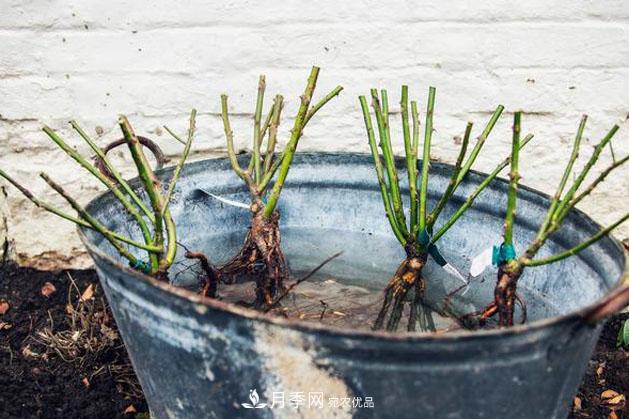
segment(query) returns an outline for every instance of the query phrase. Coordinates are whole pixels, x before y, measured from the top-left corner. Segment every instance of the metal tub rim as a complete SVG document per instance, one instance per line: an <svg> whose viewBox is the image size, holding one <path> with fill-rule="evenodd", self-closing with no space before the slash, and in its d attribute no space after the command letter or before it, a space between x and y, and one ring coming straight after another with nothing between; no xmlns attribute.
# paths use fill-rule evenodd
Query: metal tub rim
<svg viewBox="0 0 629 419"><path fill-rule="evenodd" d="M549 317L523 324L518 324L508 328L481 329L475 331L459 330L443 334L436 334L428 332L395 332L364 330L357 330L294 319L288 319L277 316L272 316L215 299L201 296L189 290L160 281L134 269L116 260L91 241L86 235L83 228L78 227L77 231L82 242L97 265L103 263L121 271L137 280L145 282L160 292L191 304L200 304L228 315L257 321L307 333L320 333L341 339L346 338L356 338L406 342L453 341L505 337L538 331L552 326L567 325L582 321L585 314L601 304L615 290L622 286L624 274L620 275L613 287L591 304L574 311L562 315ZM345 156L371 158L371 154L359 152L335 152L313 151L299 153L299 155L336 156L340 157ZM622 257L623 267L628 262L621 242L610 234L608 238ZM603 227L581 210L574 207L571 211L590 224L600 229ZM548 194L524 185L519 185L519 189L532 193L546 199L553 199ZM88 208L98 201L111 192L107 191L100 194L91 201ZM198 164L210 160L226 160L225 156L216 158L200 160L186 165ZM174 169L170 167L155 172L160 175L166 174ZM452 168L450 164L439 162L431 162L431 166L437 165ZM496 177L493 182L508 184L506 179ZM474 174L484 176L488 174L479 171L469 170ZM396 156L397 162L405 162L402 157Z"/></svg>

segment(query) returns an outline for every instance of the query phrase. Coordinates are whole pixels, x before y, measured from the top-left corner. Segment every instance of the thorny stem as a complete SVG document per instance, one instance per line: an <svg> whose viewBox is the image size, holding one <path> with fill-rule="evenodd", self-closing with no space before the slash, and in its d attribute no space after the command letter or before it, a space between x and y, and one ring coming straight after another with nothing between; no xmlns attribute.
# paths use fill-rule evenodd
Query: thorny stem
<svg viewBox="0 0 629 419"><path fill-rule="evenodd" d="M579 202L593 191L599 183L603 182L605 179L613 170L622 165L629 160L629 154L623 158L614 162L614 163L606 168L593 182L589 184L587 188L582 191L579 195L573 198L570 202L569 207L571 208L578 204Z"/></svg>
<svg viewBox="0 0 629 419"><path fill-rule="evenodd" d="M291 137L285 149L286 156L282 158L279 174L277 179L273 186L264 209L263 215L266 219L272 215L277 203L292 162L297 145L305 125L307 113L317 81L319 71L319 67L313 67L309 76L306 88L301 98L301 103L291 133Z"/></svg>
<svg viewBox="0 0 629 419"><path fill-rule="evenodd" d="M506 214L504 226L504 243L508 245L513 245L513 226L515 217L516 207L517 191L519 176L518 172L520 132L521 116L521 112L514 112L513 136L512 143L510 180L509 183Z"/></svg>
<svg viewBox="0 0 629 419"><path fill-rule="evenodd" d="M380 146L383 155L384 165L386 167L388 180L388 188L390 195L392 209L395 216L398 227L403 236L407 237L409 233L406 227L406 223L399 186L399 181L390 139L390 132L388 118L388 104L387 95L385 90L381 90L382 102L382 107L378 97L378 93L376 89L371 89L372 100L372 104L376 117L380 138Z"/></svg>
<svg viewBox="0 0 629 419"><path fill-rule="evenodd" d="M431 241L434 243L449 230L473 203L476 198L497 176L510 162L512 158L507 157L486 177L468 197L464 203L459 208L441 228L438 232L433 235ZM521 141L519 149L521 149L533 138L533 134L529 134Z"/></svg>
<svg viewBox="0 0 629 419"><path fill-rule="evenodd" d="M265 193L266 189L277 171L282 164L283 161L287 154L285 149L278 158L274 159L268 171L266 171L261 181L258 185L258 189L261 195Z"/></svg>
<svg viewBox="0 0 629 419"><path fill-rule="evenodd" d="M264 127L260 128L260 123L265 85L264 75L260 77L254 124L254 149L251 161L247 170L243 169L238 163L234 147L233 132L229 122L227 100L227 95L221 95L222 117L227 143L228 153L233 170L248 185L253 202L260 202L265 194L268 186L279 168L280 172L266 203L264 207L263 216L268 219L274 211L293 159L296 148L306 125L319 109L340 93L343 88L339 85L312 107L310 105L318 77L319 67L312 67L306 88L301 97L301 102L288 143L278 158L274 159L274 153L277 143L277 134L283 103L283 98L280 94L275 97L273 105L264 123ZM269 137L263 163L261 159L260 150L267 128L269 132ZM250 176L253 170L253 178Z"/></svg>
<svg viewBox="0 0 629 419"><path fill-rule="evenodd" d="M228 98L226 94L221 95L222 118L227 145L228 154L232 168L239 177L244 180L252 193L252 195L257 193L254 182L249 173L241 168L238 162L234 147L233 131L229 122L228 107Z"/></svg>
<svg viewBox="0 0 629 419"><path fill-rule="evenodd" d="M552 222L558 224L564 219L571 207L570 203L574 195L584 180L587 175L598 159L602 151L618 130L620 126L614 125L608 133L599 143L595 148L592 155L579 175L558 206L553 216Z"/></svg>
<svg viewBox="0 0 629 419"><path fill-rule="evenodd" d="M469 157L463 166L458 176L456 186L458 186L462 181L471 168L482 148L486 140L493 129L497 121L501 115L505 107L499 104L496 109L492 115L485 128L479 137L474 147L470 153Z"/></svg>
<svg viewBox="0 0 629 419"><path fill-rule="evenodd" d="M411 113L413 126L412 131L412 156L414 163L415 180L414 185L415 189L417 189L417 180L418 170L417 166L418 154L420 131L420 123L417 101L411 101ZM411 218L415 218L415 223L411 225L411 233L416 230L418 214L418 198L416 192L414 203L411 202ZM412 211L413 207L416 211Z"/></svg>
<svg viewBox="0 0 629 419"><path fill-rule="evenodd" d="M95 153L98 158L102 160L107 168L114 178L142 211L148 217L151 222L154 222L154 216L142 200L122 177L120 173L110 161L102 150L84 131L75 120L69 122L74 130L82 137Z"/></svg>
<svg viewBox="0 0 629 419"><path fill-rule="evenodd" d="M267 132L270 127L271 121L273 115L274 109L273 105L268 113L262 126L261 129L260 138L262 142Z"/></svg>
<svg viewBox="0 0 629 419"><path fill-rule="evenodd" d="M321 100L311 107L307 114L305 120L304 127L314 115L320 109L343 90L343 87L339 85L334 88L334 89L321 99Z"/></svg>
<svg viewBox="0 0 629 419"><path fill-rule="evenodd" d="M161 185L150 166L140 143L126 117L120 115L119 124L130 150L145 190L151 202L152 212L148 210L142 201L107 158L105 154L80 127L75 121L70 122L72 126L88 144L109 170L115 180L134 202L129 201L114 181L102 173L75 150L68 146L63 139L47 126L43 128L44 132L65 152L104 184L136 220L142 232L145 243L140 243L109 230L95 219L58 185L44 173L40 175L51 187L66 199L79 215L79 218L73 217L54 207L41 201L1 170L0 175L14 185L30 200L36 205L52 213L83 227L90 228L97 231L110 241L120 254L131 262L136 263L138 259L121 244L123 242L148 252L152 275L165 276L168 269L173 263L176 253L176 227L168 206L172 192L185 160L189 153L196 112L194 109L191 115L191 131L183 157L175 169L166 200L161 194ZM147 223L134 204L139 207L153 224L153 233L148 228ZM164 249L164 238L164 223L168 240L167 249Z"/></svg>
<svg viewBox="0 0 629 419"><path fill-rule="evenodd" d="M411 112L413 125L412 140L412 155L415 162L415 172L417 176L417 165L416 163L418 158L419 136L420 138L419 130L420 126L419 115L418 109L417 102L412 100L411 103Z"/></svg>
<svg viewBox="0 0 629 419"><path fill-rule="evenodd" d="M271 159L267 162L265 156L265 173L258 185L258 190L261 195L265 193L267 187L277 171L282 165L285 158L290 154L290 158L292 163L292 154L288 153L289 149L288 144L281 154L280 157L271 163ZM306 116L301 129L303 130L309 121L315 114L322 107L333 98L339 94L344 88L340 86L338 86L329 93L312 107L311 107ZM280 113L282 109L282 105L281 104L277 115L278 121L277 125L279 125L279 121ZM272 159L273 152L267 154L270 154ZM290 153L294 153L294 149L293 151ZM273 141L276 142L275 138Z"/></svg>
<svg viewBox="0 0 629 419"><path fill-rule="evenodd" d="M426 224L429 228L432 228L439 215L456 189L458 176L461 170L463 160L466 154L473 125L472 122L468 122L466 128L461 147L452 173L447 187L440 199L433 209L428 217Z"/></svg>
<svg viewBox="0 0 629 419"><path fill-rule="evenodd" d="M134 217L141 229L146 242L150 244L150 232L145 221L134 205L130 202L115 184L106 176L102 173L75 150L71 147L53 130L49 126L44 126L43 131L69 156L82 166L108 188L121 203L128 212Z"/></svg>
<svg viewBox="0 0 629 419"><path fill-rule="evenodd" d="M164 204L163 203L162 217L164 218L166 227L168 240L165 259L165 270L172 265L176 256L176 226L170 210L170 205L171 197L184 165L189 155L196 127L196 117L197 111L193 107L189 120L188 137L181 157L173 172L165 197L163 198ZM176 139L182 142L180 138L174 134L171 130L168 130Z"/></svg>
<svg viewBox="0 0 629 419"><path fill-rule="evenodd" d="M312 66L300 103L288 141L280 156L276 158L274 153L277 143L277 135L283 103L283 97L277 94L263 130L259 127L264 87L262 78L259 86L258 97L254 121L254 148L252 160L254 164L245 171L239 165L234 151L232 130L229 124L226 95L221 96L223 119L230 161L234 170L249 186L252 202L251 208L252 216L251 229L239 254L221 268L223 273L230 275L243 271L262 273L256 279L256 308L268 308L277 303L275 299L276 293L284 291L284 282L288 275L288 268L280 244L279 222L280 214L276 209L279 198L292 164L298 143L308 122L316 113L322 107L343 89L338 86L311 107L314 92L320 69ZM267 129L269 133L264 161L261 161L260 149ZM278 170L279 172L270 191L266 191Z"/></svg>
<svg viewBox="0 0 629 419"><path fill-rule="evenodd" d="M576 246L573 247L565 251L546 258L532 260L534 259L522 258L519 262L525 266L539 266L556 262L576 254L606 236L619 225L629 219L629 213L628 213L606 228L600 231L589 239Z"/></svg>
<svg viewBox="0 0 629 419"><path fill-rule="evenodd" d="M160 268L164 271L168 269L172 264L176 256L176 239L177 241L176 232L176 226L173 218L169 208L167 207L164 213L164 217L166 228L168 243L167 241L166 255L164 260L160 264Z"/></svg>
<svg viewBox="0 0 629 419"><path fill-rule="evenodd" d="M583 115L574 141L571 155L555 194L552 200L546 216L538 232L536 239L538 240L542 240L543 236L547 231L553 216L561 199L562 194L568 179L571 174L573 166L578 157L580 144L587 119L587 115Z"/></svg>
<svg viewBox="0 0 629 419"><path fill-rule="evenodd" d="M254 118L254 127L253 150L252 159L254 163L254 179L256 183L260 181L261 175L261 160L260 156L261 142L261 132L260 127L265 87L265 76L260 74L258 86L258 90Z"/></svg>
<svg viewBox="0 0 629 419"><path fill-rule="evenodd" d="M36 206L41 208L53 214L78 225L85 228L94 229L91 224L84 220L72 216L37 198L29 191L6 173L0 169L0 177L4 178L15 187L29 200ZM115 239L146 251L153 252L157 252L161 250L158 247L138 242L112 231L108 230L108 233Z"/></svg>
<svg viewBox="0 0 629 419"><path fill-rule="evenodd" d="M97 231L105 237L114 247L118 253L132 263L136 262L137 258L118 242L102 224L88 213L78 202L65 192L63 188L52 180L49 176L42 172L40 175L50 186L64 198L81 217L91 225L93 229Z"/></svg>
<svg viewBox="0 0 629 419"><path fill-rule="evenodd" d="M182 156L174 170L171 180L167 189L167 193L163 198L163 207L161 215L165 222L168 240L165 258L160 263L161 269L164 273L174 262L176 255L176 226L170 210L170 200L184 164L188 157L193 139L196 126L196 117L197 111L193 108L190 115L188 135L188 139L184 141L165 125L164 127L168 133L185 146Z"/></svg>
<svg viewBox="0 0 629 419"><path fill-rule="evenodd" d="M181 138L172 131L168 126L164 125L163 126L163 127L174 139L180 143L185 146L186 142L186 141Z"/></svg>
<svg viewBox="0 0 629 419"><path fill-rule="evenodd" d="M139 225L144 240L147 245L154 244L151 237L151 233L146 222L133 203L129 201L118 187L106 176L102 173L75 150L68 145L57 133L48 126L44 126L43 130L66 154L72 158L106 186L110 190L123 206L133 217ZM151 261L152 265L157 265L157 257L155 252L149 252L149 258ZM159 243L156 244L159 248Z"/></svg>
<svg viewBox="0 0 629 419"><path fill-rule="evenodd" d="M164 219L162 212L164 205L160 190L160 183L152 170L139 142L133 130L125 116L119 116L119 124L130 151L139 175L149 198L155 218L153 243L159 247L163 248L164 244L164 238L163 227ZM154 260L151 261L151 273L154 274L160 271L164 271L168 266L163 266L161 255L157 267ZM169 241L176 240L174 231L169 231ZM166 217L171 218L167 210ZM172 224L169 228L171 230Z"/></svg>
<svg viewBox="0 0 629 419"><path fill-rule="evenodd" d="M367 100L364 95L359 97L362 110L371 152L374 160L374 164L386 215L394 234L403 247L407 240L404 234L402 234L392 208L386 182L384 176L384 172L380 158L368 105Z"/></svg>
<svg viewBox="0 0 629 419"><path fill-rule="evenodd" d="M268 185L281 165L288 153L287 154L288 147L286 147L278 158L270 164L270 168L266 170L264 175L258 186L259 194L264 194ZM341 92L343 88L341 86L337 86L333 91L329 93L313 107L312 107L307 116L303 126L305 126L312 116L324 105L330 100ZM278 116L278 126L279 124L279 114Z"/></svg>
<svg viewBox="0 0 629 419"><path fill-rule="evenodd" d="M417 158L415 153L414 155L413 145L409 125L408 98L408 86L404 85L403 84L401 94L401 115L406 159L409 190L410 206L410 230L412 230L417 223Z"/></svg>
<svg viewBox="0 0 629 419"><path fill-rule="evenodd" d="M280 95L276 95L270 116L269 129L269 134L263 167L263 171L265 175L268 173L271 167L277 141L277 134L280 123L281 112L283 105L283 97Z"/></svg>
<svg viewBox="0 0 629 419"><path fill-rule="evenodd" d="M578 154L578 150L587 117L583 116L576 137L572 153L549 209L536 237L529 245L523 255L516 260L512 260L499 266L498 277L494 293L494 301L483 311L481 318L485 319L498 312L500 317L499 326L511 326L513 322L513 304L517 295L515 294L517 282L525 267L540 266L556 262L574 255L601 239L619 225L629 219L629 212L614 223L583 242L567 250L545 258L534 260L533 258L549 236L558 229L574 202L589 194L599 182L603 180L612 169L617 166L613 165L604 172L578 198L573 198L587 174L596 162L600 154L617 130L619 126L614 126L602 141L596 146L592 155L571 187L561 200L561 195ZM515 190L517 179L517 162L518 148L516 144L519 132L519 116L516 112L516 117L514 125L514 142L512 154L512 168L507 213L505 220L505 243L512 244L513 213L515 209Z"/></svg>
<svg viewBox="0 0 629 419"><path fill-rule="evenodd" d="M423 230L426 226L426 212L428 181L428 175L430 163L430 152L433 127L433 119L435 96L436 91L435 87L430 86L427 107L422 160L422 168L419 203L418 228L413 233L415 234Z"/></svg>
<svg viewBox="0 0 629 419"><path fill-rule="evenodd" d="M541 226L535 239L530 243L521 259L526 266L536 266L557 261L576 253L603 237L596 234L596 240L588 240L586 246L579 245L572 249L554 256L539 260L533 260L533 258L546 241L550 235L558 229L570 210L579 202L593 191L596 186L605 179L608 174L614 169L628 160L629 156L611 165L604 171L581 193L578 196L574 197L586 176L598 159L602 151L619 128L618 125L614 125L608 133L597 145L583 169L568 191L555 207L553 208L552 202L546 217L545 223ZM577 135L577 139L582 135L583 127L585 120L585 115L581 121ZM623 222L627 218L622 218L619 222L614 224L612 229ZM573 163L572 155L567 167L572 167ZM604 229L608 232L612 230L610 229ZM565 171L564 177L569 172Z"/></svg>
<svg viewBox="0 0 629 419"><path fill-rule="evenodd" d="M273 112L274 108L272 107L267 116L260 130L260 144L262 144L264 138L269 127L270 122ZM253 174L254 170L254 164L255 162L253 158L251 158L248 165L247 171L249 174Z"/></svg>
<svg viewBox="0 0 629 419"><path fill-rule="evenodd" d="M189 120L188 138L181 156L173 172L172 177L169 183L166 194L163 200L164 204L161 213L163 217L167 209L168 209L173 192L179 178L181 171L190 151L192 142L194 137L197 109L192 109Z"/></svg>
<svg viewBox="0 0 629 419"><path fill-rule="evenodd" d="M485 128L479 137L466 162L462 165L457 162L453 176L454 181L450 181L448 188L438 203L430 214L426 224L429 228L433 227L440 213L449 199L454 193L462 182L474 163L486 140L493 129L498 119L501 115L504 109L503 105L499 105L492 115ZM466 149L462 147L461 151L463 155L459 154L459 158L465 158ZM468 133L467 129L471 130L471 124L470 122L466 130L466 135L471 136L471 132Z"/></svg>

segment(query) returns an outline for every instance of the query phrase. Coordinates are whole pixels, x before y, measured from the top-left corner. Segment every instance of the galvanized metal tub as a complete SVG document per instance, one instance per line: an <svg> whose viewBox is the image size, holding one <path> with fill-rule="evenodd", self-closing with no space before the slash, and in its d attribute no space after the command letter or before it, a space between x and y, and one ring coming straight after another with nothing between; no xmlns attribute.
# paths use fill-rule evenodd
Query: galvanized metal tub
<svg viewBox="0 0 629 419"><path fill-rule="evenodd" d="M338 329L300 321L267 316L223 302L202 298L190 291L154 280L125 266L97 233L81 230L83 240L94 261L102 284L153 415L157 418L176 417L280 417L565 418L600 331L601 324L587 324L583 313L617 285L626 264L621 246L609 237L576 256L550 267L528 268L519 286L528 303L529 323L506 330L461 331L443 335L420 334L393 334ZM404 255L390 232L385 218L370 156L361 154L298 153L280 203L283 247L293 270L306 271L337 250L345 250L343 255L323 269L343 281L381 289ZM226 259L238 250L249 224L249 212L194 192L198 187L230 199L247 202L247 192L224 158L187 164L171 206L178 225L179 240L191 249L204 251L215 263ZM466 272L471 258L486 247L499 242L505 206L507 183L497 179L479 198L471 210L443 237L439 248L451 264ZM519 250L532 237L547 208L548 196L522 186L519 193L516 246ZM542 249L541 256L569 247L600 229L583 212L571 212L563 229ZM139 237L139 233L109 193L91 202L88 210L111 228ZM489 268L464 297L453 302L457 311L466 312L482 306L492 299L495 271ZM444 271L430 262L426 269L429 300L437 302L458 283ZM445 187L452 166L432 164L429 197L434 201ZM441 217L451 214L483 176L471 172ZM177 277L180 284L189 283L192 278ZM167 170L159 174L167 180L171 172ZM400 172L404 171L404 160L398 160Z"/></svg>

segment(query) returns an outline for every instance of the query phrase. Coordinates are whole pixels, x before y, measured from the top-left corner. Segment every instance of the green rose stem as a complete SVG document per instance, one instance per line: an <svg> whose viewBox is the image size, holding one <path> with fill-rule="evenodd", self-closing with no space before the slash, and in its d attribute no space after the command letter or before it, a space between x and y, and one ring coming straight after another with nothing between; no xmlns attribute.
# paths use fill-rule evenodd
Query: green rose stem
<svg viewBox="0 0 629 419"><path fill-rule="evenodd" d="M388 116L388 102L386 90L381 91L383 105L381 106L377 89L371 89L372 101L372 105L376 118L380 139L380 146L387 175L389 188L389 193L392 210L396 220L398 228L406 237L409 233L406 227L406 223L400 191L397 169L395 165L393 152L391 143Z"/></svg>
<svg viewBox="0 0 629 419"><path fill-rule="evenodd" d="M166 194L164 198L164 205L162 209L162 217L169 207L173 192L179 179L183 166L189 155L196 127L196 110L193 109L190 116L189 121L188 137L186 142L185 142L181 157L176 165L169 183ZM175 139L180 140L169 128L168 131Z"/></svg>
<svg viewBox="0 0 629 419"><path fill-rule="evenodd" d="M406 162L409 189L410 209L410 221L411 225L415 225L417 222L417 168L416 164L417 158L415 143L411 137L409 122L408 97L408 86L402 86L401 99L401 113ZM414 125L413 127L415 131L416 120L414 118Z"/></svg>
<svg viewBox="0 0 629 419"><path fill-rule="evenodd" d="M513 231L516 215L517 184L519 179L518 168L518 147L520 123L520 112L514 116L511 168L504 236L504 242L500 247L500 258L493 302L480 312L465 316L464 319L476 318L481 326L490 318L498 314L498 326L509 327L514 323L515 304L519 299L516 293L518 280L524 272L525 268L555 263L574 255L605 237L614 229L629 219L629 212L590 238L571 248L545 258L535 259L537 253L552 234L558 230L571 209L594 190L611 172L629 160L629 155L616 161L601 172L599 176L575 196L589 172L598 160L603 149L607 146L618 129L617 125L613 126L606 136L596 145L592 154L567 191L563 193L579 153L579 148L587 119L585 115L581 119L574 142L571 154L555 194L552 199L545 217L534 239L530 242L521 255L517 257L513 244Z"/></svg>
<svg viewBox="0 0 629 419"><path fill-rule="evenodd" d="M283 97L280 95L276 95L272 109L270 122L269 123L269 138L267 142L267 147L263 167L264 173L269 173L271 166L277 142L277 133L279 128L282 108L283 108Z"/></svg>
<svg viewBox="0 0 629 419"><path fill-rule="evenodd" d="M66 154L72 158L109 189L123 206L136 221L142 233L145 243L151 243L151 233L146 222L133 203L127 199L123 192L119 189L115 183L101 172L85 158L79 154L76 150L71 147L54 131L49 126L44 126L43 130ZM151 263L157 265L157 257L153 252L149 256ZM153 243L159 247L159 243Z"/></svg>
<svg viewBox="0 0 629 419"><path fill-rule="evenodd" d="M431 237L434 226L441 212L471 168L503 110L502 106L497 107L466 160L466 154L472 131L472 124L468 123L458 157L449 184L434 208L429 212L427 207L428 179L436 89L431 86L429 90L424 131L423 156L421 164L421 175L418 179L419 117L417 102L411 101L410 111L412 122L410 129L408 102L408 86L402 86L401 97L401 108L402 128L410 203L410 214L407 226L399 180L392 149L389 121L388 97L386 90L371 89L372 107L375 116L379 138L378 143L367 100L364 95L359 98L385 213L394 235L406 251L406 256L387 285L382 307L374 323L374 329L397 330L406 302L411 300L408 330L413 332L418 326L422 331L434 328L429 310L422 303L425 285L422 270L431 251L435 252L437 240L448 230L469 207L477 197L508 163L507 158L486 178L436 234ZM533 137L527 135L522 147ZM410 291L415 292L411 299L406 296Z"/></svg>
<svg viewBox="0 0 629 419"><path fill-rule="evenodd" d="M458 183L457 182L458 177L461 172L463 160L466 154L471 134L473 123L469 122L466 127L460 150L451 175L447 188L429 215L427 221L427 225L432 225L447 203Z"/></svg>
<svg viewBox="0 0 629 419"><path fill-rule="evenodd" d="M256 103L256 108L254 116L254 127L253 150L252 158L254 169L254 178L256 182L260 182L261 170L261 161L260 157L261 139L261 131L260 126L265 87L265 76L261 75L259 79L258 93Z"/></svg>
<svg viewBox="0 0 629 419"><path fill-rule="evenodd" d="M458 209L454 213L432 237L432 242L436 242L443 235L448 231L473 203L474 201L480 194L498 175L503 169L509 165L511 161L511 157L507 157L487 176L483 179L475 189ZM520 150L533 138L533 134L528 134L520 144Z"/></svg>
<svg viewBox="0 0 629 419"><path fill-rule="evenodd" d="M85 132L75 120L69 122L72 127L85 141L90 147L99 159L100 158L103 162L116 181L120 185L133 201L142 211L147 216L151 222L155 221L153 215L141 199L132 189L126 181L122 177L120 173L110 161L102 150Z"/></svg>
<svg viewBox="0 0 629 419"><path fill-rule="evenodd" d="M82 219L74 217L47 203L42 201L36 197L27 189L20 184L0 168L0 176L6 180L19 190L20 192L36 206L45 210L51 213L76 224L90 229L94 229L90 223ZM116 240L130 244L135 247L152 252L156 252L160 250L160 248L135 241L107 229L108 235L104 237L110 237Z"/></svg>
<svg viewBox="0 0 629 419"><path fill-rule="evenodd" d="M504 228L504 244L513 246L513 224L515 216L517 191L519 175L518 173L519 157L520 131L521 117L521 112L515 112L514 116L513 133L511 159L511 170L509 176L510 180L509 182L507 207Z"/></svg>
<svg viewBox="0 0 629 419"><path fill-rule="evenodd" d="M319 71L319 68L313 67L309 76L306 88L301 97L299 109L295 120L290 139L285 149L285 154L282 158L278 176L268 197L267 203L264 206L263 216L269 220L275 209L282 189L290 168L298 142L302 135L306 124L306 118L312 97L315 89Z"/></svg>
<svg viewBox="0 0 629 419"><path fill-rule="evenodd" d="M230 124L228 100L227 95L221 95L221 111L227 146L228 156L233 170L246 184L251 196L251 226L240 251L235 257L219 268L222 275L234 277L241 275L251 274L256 266L264 266L262 273L256 276L256 297L253 306L260 310L267 311L274 306L277 296L286 290L284 283L289 274L285 258L282 252L277 205L291 166L296 149L306 126L316 112L341 92L342 87L338 86L313 105L312 101L319 73L319 67L312 67L305 89L301 96L299 106L288 141L278 158L275 154L278 130L285 99L280 95L276 95L265 120L261 125L264 102L265 77L260 75L254 117L254 133L251 159L247 168L241 167L237 158L234 143L234 134ZM266 137L265 156L260 155Z"/></svg>
<svg viewBox="0 0 629 419"><path fill-rule="evenodd" d="M92 228L104 236L113 246L119 254L125 258L131 263L135 264L137 262L137 258L129 251L117 241L101 223L93 217L84 209L69 195L64 191L62 187L53 181L49 176L42 172L40 176L50 187L62 196L79 215L92 226Z"/></svg>
<svg viewBox="0 0 629 419"><path fill-rule="evenodd" d="M417 232L424 229L426 226L426 213L427 199L428 177L430 162L430 152L433 129L433 124L434 106L436 89L432 85L429 89L424 139L422 163L422 169L420 189L420 195L418 224L416 229L411 228L411 231Z"/></svg>
<svg viewBox="0 0 629 419"><path fill-rule="evenodd" d="M147 205L122 177L100 147L89 137L76 121L70 122L73 128L90 147L98 159L102 160L112 176L113 180L102 173L83 156L71 147L54 131L48 127L43 128L44 132L66 153L109 189L127 212L131 215L142 233L144 244L110 230L92 216L73 199L63 188L44 173L40 175L50 186L63 197L77 213L77 218L39 199L5 172L0 169L0 176L16 187L23 195L37 206L60 217L81 226L95 230L111 243L115 250L135 268L160 279L167 279L167 271L174 261L176 253L176 228L169 209L169 203L184 164L189 154L195 126L196 110L191 113L189 131L183 154L176 166L165 195L162 195L160 183L150 167L138 140L126 118L121 115L119 123L133 157L145 190L150 199L150 209ZM123 243L147 252L148 264L142 260L128 249ZM164 233L167 239L165 244ZM177 141L182 141L176 136Z"/></svg>

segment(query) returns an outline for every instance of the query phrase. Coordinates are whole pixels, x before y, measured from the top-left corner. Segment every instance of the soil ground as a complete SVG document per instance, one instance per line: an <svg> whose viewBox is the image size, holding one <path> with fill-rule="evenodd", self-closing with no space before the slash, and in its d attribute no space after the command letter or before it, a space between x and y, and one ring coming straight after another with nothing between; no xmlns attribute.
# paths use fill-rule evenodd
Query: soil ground
<svg viewBox="0 0 629 419"><path fill-rule="evenodd" d="M629 351L617 347L617 338L619 330L624 321L629 319L629 314L625 313L612 317L605 326L593 355L588 364L586 375L583 380L575 400L570 418L608 418L629 419L629 404L626 400L629 396ZM611 391L624 395L624 397L615 397L620 403L610 403L602 400L602 393ZM609 402L614 402L613 398Z"/></svg>
<svg viewBox="0 0 629 419"><path fill-rule="evenodd" d="M0 269L0 314L0 340L0 418L80 418L147 417L147 406L112 317L107 307L95 273L91 271L44 272L10 265ZM629 315L624 314L615 317L607 324L587 369L587 373L576 397L570 418L629 418L629 403L620 402L609 406L600 395L609 389L629 397L629 351L616 347L616 338L620 325ZM334 323L335 312L330 306L323 318L330 316L328 322Z"/></svg>
<svg viewBox="0 0 629 419"><path fill-rule="evenodd" d="M106 305L94 271L66 271L55 273L6 266L0 269L0 314L0 332L0 418L112 418L125 416L125 411L135 410L134 415L147 411L147 406L110 312ZM90 299L88 288L91 284L93 292ZM80 301L83 294L85 301Z"/></svg>

